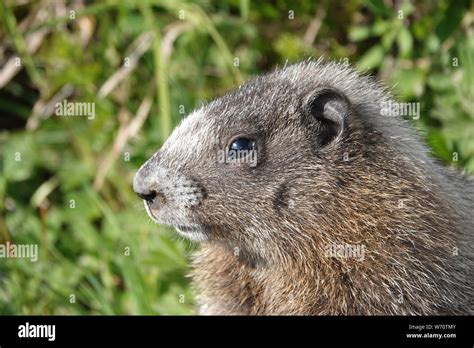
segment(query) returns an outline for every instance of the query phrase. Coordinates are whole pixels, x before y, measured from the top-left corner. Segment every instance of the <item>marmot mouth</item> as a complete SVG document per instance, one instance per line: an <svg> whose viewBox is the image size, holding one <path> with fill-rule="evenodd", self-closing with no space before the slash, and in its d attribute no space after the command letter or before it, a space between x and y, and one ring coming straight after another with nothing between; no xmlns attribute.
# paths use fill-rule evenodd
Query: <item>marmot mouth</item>
<svg viewBox="0 0 474 348"><path fill-rule="evenodd" d="M180 224L174 226L177 232L184 237L193 241L203 241L208 239L206 231L208 231L207 230L206 226L202 225L195 224L189 225L184 225Z"/></svg>
<svg viewBox="0 0 474 348"><path fill-rule="evenodd" d="M181 225L176 225L175 228L180 230L182 232L193 232L198 231L202 228L201 227L200 225L183 225L179 224Z"/></svg>

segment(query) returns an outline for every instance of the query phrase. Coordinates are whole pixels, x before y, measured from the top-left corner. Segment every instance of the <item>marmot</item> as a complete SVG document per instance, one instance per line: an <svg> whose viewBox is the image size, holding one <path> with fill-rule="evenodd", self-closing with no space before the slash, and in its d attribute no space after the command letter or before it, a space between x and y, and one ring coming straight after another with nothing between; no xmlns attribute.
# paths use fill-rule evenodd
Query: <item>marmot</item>
<svg viewBox="0 0 474 348"><path fill-rule="evenodd" d="M192 275L202 314L297 315L436 315L473 313L473 266L474 262L473 239L474 189L472 180L440 165L432 158L417 134L402 117L384 115L380 108L394 101L388 91L372 79L338 63L312 60L294 64L253 79L226 95L193 112L182 121L162 147L140 169L134 179L133 188L144 201L148 213L155 222L174 226L180 235L202 244L194 258Z"/></svg>

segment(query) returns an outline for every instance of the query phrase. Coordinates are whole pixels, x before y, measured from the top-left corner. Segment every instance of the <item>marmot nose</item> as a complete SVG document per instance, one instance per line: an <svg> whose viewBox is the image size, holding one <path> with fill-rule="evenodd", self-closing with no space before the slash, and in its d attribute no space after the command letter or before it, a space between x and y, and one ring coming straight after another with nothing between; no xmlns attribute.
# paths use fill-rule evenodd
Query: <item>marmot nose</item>
<svg viewBox="0 0 474 348"><path fill-rule="evenodd" d="M149 191L151 192L147 193L136 192L139 197L144 200L150 203L154 203L153 202L157 195L157 192L155 191Z"/></svg>

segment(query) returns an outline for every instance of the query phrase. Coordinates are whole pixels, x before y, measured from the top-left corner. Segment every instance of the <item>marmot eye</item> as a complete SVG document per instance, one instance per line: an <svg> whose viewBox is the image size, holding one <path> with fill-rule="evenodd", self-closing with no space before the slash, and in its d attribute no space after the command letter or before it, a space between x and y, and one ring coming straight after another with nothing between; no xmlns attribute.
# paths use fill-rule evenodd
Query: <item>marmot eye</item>
<svg viewBox="0 0 474 348"><path fill-rule="evenodd" d="M243 150L254 150L255 148L255 141L247 138L241 137L233 140L229 147L229 151L236 150L238 151Z"/></svg>

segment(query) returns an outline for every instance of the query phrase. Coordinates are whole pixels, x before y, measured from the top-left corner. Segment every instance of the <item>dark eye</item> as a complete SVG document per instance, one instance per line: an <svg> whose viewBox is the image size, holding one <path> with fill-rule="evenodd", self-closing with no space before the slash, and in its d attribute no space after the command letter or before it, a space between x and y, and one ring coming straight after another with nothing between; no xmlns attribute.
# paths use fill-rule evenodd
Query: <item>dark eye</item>
<svg viewBox="0 0 474 348"><path fill-rule="evenodd" d="M255 150L255 141L244 137L240 137L233 140L229 147L229 151L251 150Z"/></svg>

